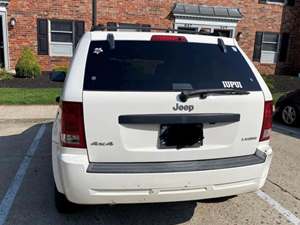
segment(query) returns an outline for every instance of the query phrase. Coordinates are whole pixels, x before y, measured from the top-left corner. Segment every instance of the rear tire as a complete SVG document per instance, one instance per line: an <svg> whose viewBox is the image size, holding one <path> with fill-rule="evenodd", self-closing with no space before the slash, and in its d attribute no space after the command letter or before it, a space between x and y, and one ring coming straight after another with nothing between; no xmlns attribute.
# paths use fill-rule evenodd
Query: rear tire
<svg viewBox="0 0 300 225"><path fill-rule="evenodd" d="M281 119L284 123L285 124L291 126L297 126L295 125L299 124L300 117L300 113L298 109L293 105L288 104L288 105L283 106L280 112Z"/></svg>
<svg viewBox="0 0 300 225"><path fill-rule="evenodd" d="M64 194L60 193L55 186L54 194L55 206L58 212L60 213L67 214L72 213L76 211L77 205L69 201Z"/></svg>

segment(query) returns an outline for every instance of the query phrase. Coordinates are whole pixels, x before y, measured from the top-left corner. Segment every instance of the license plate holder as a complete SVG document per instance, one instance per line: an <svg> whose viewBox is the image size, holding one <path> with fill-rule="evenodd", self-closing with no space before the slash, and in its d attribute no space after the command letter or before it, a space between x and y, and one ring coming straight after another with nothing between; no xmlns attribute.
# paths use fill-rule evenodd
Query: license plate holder
<svg viewBox="0 0 300 225"><path fill-rule="evenodd" d="M203 124L161 124L160 128L159 137L159 149L167 149L174 148L178 149L187 148L195 148L199 147L203 145L204 136L203 135Z"/></svg>

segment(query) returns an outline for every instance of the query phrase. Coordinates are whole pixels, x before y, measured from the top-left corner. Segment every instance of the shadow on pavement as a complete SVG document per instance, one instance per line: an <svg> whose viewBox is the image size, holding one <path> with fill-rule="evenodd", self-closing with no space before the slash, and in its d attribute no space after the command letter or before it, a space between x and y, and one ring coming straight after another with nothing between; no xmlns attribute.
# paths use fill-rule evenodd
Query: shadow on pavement
<svg viewBox="0 0 300 225"><path fill-rule="evenodd" d="M111 206L82 206L80 211L76 213L69 215L62 215L66 220L73 221L72 225L76 221L81 221L82 224L99 224L104 225L108 224L113 225L118 224L135 225L139 224L146 225L174 225L183 223L189 221L193 217L196 206L196 202L182 202L178 203L168 203L146 204L117 205Z"/></svg>
<svg viewBox="0 0 300 225"><path fill-rule="evenodd" d="M52 172L51 155L51 133L52 123L47 123L45 132L28 169L16 198L8 216L6 224L12 224L16 225L27 224L43 225L50 224L57 224L62 225L66 224L99 225L116 225L120 224L128 225L132 224L135 225L139 224L146 225L174 225L184 223L188 221L193 217L197 202L164 203L160 204L139 204L106 206L80 206L76 212L72 214L60 214L56 211L54 201L54 185ZM13 163L15 168L13 173L9 175L12 180L26 151L33 140L41 124L36 124L19 134L5 137L0 137L0 146L5 144L8 153L19 147L24 149L18 153L20 159L15 163ZM7 187L3 187L4 190L6 193ZM6 158L7 162L12 159Z"/></svg>
<svg viewBox="0 0 300 225"><path fill-rule="evenodd" d="M22 124L22 128L18 127L14 124L8 123L0 123L0 172L1 170L0 177L0 203L4 196L18 169L20 164L23 159L25 154L31 143L38 129L39 125L26 124L26 125Z"/></svg>
<svg viewBox="0 0 300 225"><path fill-rule="evenodd" d="M211 204L211 203L213 204L218 203L222 203L234 198L238 196L236 195L232 196L230 196L217 198L209 199L201 200L198 202L203 203Z"/></svg>

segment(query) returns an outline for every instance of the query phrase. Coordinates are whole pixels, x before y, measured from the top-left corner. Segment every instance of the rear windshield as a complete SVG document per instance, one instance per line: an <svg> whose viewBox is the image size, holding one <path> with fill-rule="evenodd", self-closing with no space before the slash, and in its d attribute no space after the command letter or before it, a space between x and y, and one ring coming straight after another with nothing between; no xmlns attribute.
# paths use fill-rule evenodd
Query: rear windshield
<svg viewBox="0 0 300 225"><path fill-rule="evenodd" d="M94 41L90 44L85 73L84 90L103 91L170 91L225 88L237 88L249 91L257 91L261 90L259 85L253 73L243 57L236 47L227 46L227 53L224 53L218 45L211 44L164 42L138 41L115 41L115 49L111 49L108 41Z"/></svg>

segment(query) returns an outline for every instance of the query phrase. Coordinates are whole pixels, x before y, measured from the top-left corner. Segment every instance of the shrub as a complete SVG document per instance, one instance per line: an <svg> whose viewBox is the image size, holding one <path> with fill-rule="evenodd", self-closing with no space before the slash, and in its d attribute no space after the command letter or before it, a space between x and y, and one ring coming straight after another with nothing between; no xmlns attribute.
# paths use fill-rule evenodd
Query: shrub
<svg viewBox="0 0 300 225"><path fill-rule="evenodd" d="M55 68L51 71L56 72L65 72L67 75L68 69L68 67L66 66L56 66L58 67L53 67Z"/></svg>
<svg viewBox="0 0 300 225"><path fill-rule="evenodd" d="M265 81L271 92L274 92L275 90L275 82L274 75L262 75L262 76Z"/></svg>
<svg viewBox="0 0 300 225"><path fill-rule="evenodd" d="M40 75L41 73L41 69L36 56L34 55L33 51L29 48L25 47L27 48L24 48L18 61L16 67L16 76L19 77L25 77L34 78Z"/></svg>
<svg viewBox="0 0 300 225"><path fill-rule="evenodd" d="M7 70L1 69L0 70L0 80L9 80L13 79L13 74L6 71Z"/></svg>

